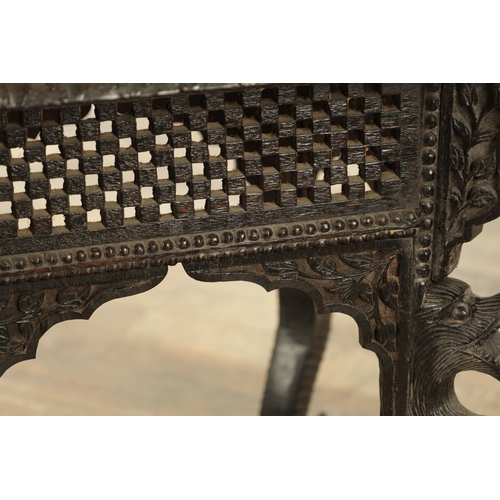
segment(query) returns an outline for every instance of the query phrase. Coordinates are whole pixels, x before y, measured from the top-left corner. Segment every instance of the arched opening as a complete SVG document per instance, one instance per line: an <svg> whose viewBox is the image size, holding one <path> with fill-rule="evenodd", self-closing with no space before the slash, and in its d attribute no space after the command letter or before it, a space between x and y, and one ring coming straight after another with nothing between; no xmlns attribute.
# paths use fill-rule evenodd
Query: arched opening
<svg viewBox="0 0 500 500"><path fill-rule="evenodd" d="M455 378L455 391L461 404L474 413L481 415L494 416L500 416L500 383L490 375L474 371L465 371L457 374Z"/></svg>
<svg viewBox="0 0 500 500"><path fill-rule="evenodd" d="M170 268L167 277L156 287L144 293L111 301L98 308L90 319L66 321L53 326L40 340L36 360L25 361L10 368L0 379L0 414L9 415L258 415L277 321L278 301L277 292L268 293L260 287L248 282L214 283L201 283L187 276L181 264Z"/></svg>
<svg viewBox="0 0 500 500"><path fill-rule="evenodd" d="M379 388L379 366L377 356L371 351L362 348L359 343L358 325L352 317L344 314L334 313L331 319L331 328L322 361L320 365L308 411L308 415L360 415L380 415Z"/></svg>
<svg viewBox="0 0 500 500"><path fill-rule="evenodd" d="M79 320L66 321L53 326L40 341L36 359L14 365L0 379L0 415L257 415L260 409L278 322L278 291L268 292L250 282L206 283L192 280L180 265L170 268L167 278L155 288L140 294L111 301L99 307L89 321ZM358 328L353 319L345 315L335 314L327 347L319 372L310 406L309 415L377 415L379 411L378 390L378 363L375 354L360 347L358 340Z"/></svg>
<svg viewBox="0 0 500 500"><path fill-rule="evenodd" d="M480 296L489 296L500 292L500 266L498 266L498 260L500 256L498 245L498 235L500 232L500 218L489 223L485 224L482 232L472 241L464 244L462 248L459 265L449 276L466 282L470 285L473 292Z"/></svg>

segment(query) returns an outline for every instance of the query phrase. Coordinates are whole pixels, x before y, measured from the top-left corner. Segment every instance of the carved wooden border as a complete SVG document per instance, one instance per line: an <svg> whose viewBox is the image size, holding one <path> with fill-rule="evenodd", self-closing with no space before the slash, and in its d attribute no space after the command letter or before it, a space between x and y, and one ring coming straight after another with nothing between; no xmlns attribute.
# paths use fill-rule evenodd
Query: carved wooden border
<svg viewBox="0 0 500 500"><path fill-rule="evenodd" d="M190 276L203 281L248 280L270 289L285 287L297 288L309 294L321 314L336 311L352 315L360 327L360 344L378 354L381 370L381 413L387 415L465 415L471 413L459 403L452 388L455 374L468 368L488 373L500 380L500 296L477 298L463 282L445 277L457 264L461 244L477 235L483 223L500 215L499 135L500 119L500 88L491 84L428 84L413 93L407 106L422 109L419 121L406 114L402 133L420 138L420 145L408 140L405 161L419 160L411 168L416 181L405 195L406 209L399 208L396 200L382 212L344 214L336 204L318 204L309 209L266 211L266 218L239 215L225 228L223 219L201 219L187 225L151 224L87 232L80 243L65 234L1 242L0 268L0 372L19 361L34 357L39 339L53 323L72 318L88 318L99 305L112 298L139 293L156 285L165 275L169 266L181 262ZM419 201L412 196L418 186Z"/></svg>

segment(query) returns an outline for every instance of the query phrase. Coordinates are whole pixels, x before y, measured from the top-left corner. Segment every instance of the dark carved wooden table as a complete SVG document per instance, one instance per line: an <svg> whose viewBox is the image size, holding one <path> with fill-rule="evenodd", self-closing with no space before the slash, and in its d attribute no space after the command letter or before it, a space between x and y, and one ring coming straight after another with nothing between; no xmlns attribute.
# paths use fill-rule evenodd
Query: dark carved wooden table
<svg viewBox="0 0 500 500"><path fill-rule="evenodd" d="M284 85L186 84L2 85L0 96L0 372L23 360L33 358L42 334L55 323L72 318L88 318L99 305L111 299L139 293L158 285L170 266L181 262L189 276L202 281L248 280L280 292L280 322L262 408L263 415L304 415L328 333L330 311L350 314L358 324L362 346L377 353L380 366L381 415L468 415L454 393L454 376L462 370L478 370L500 379L500 296L477 298L464 282L447 277L457 264L462 243L476 237L484 223L499 216L498 140L500 87L492 84L288 84Z"/></svg>

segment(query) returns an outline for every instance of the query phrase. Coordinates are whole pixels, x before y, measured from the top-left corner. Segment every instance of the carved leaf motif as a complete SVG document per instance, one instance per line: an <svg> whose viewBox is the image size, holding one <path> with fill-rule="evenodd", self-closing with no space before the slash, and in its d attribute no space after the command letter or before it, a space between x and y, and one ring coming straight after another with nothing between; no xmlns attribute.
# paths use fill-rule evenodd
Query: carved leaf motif
<svg viewBox="0 0 500 500"><path fill-rule="evenodd" d="M6 355L11 353L17 349L24 342L20 341L11 341L8 345L4 346L0 346L0 354Z"/></svg>
<svg viewBox="0 0 500 500"><path fill-rule="evenodd" d="M0 300L0 311L1 311L6 308L8 304L10 301L10 296L5 296L7 297L1 297Z"/></svg>
<svg viewBox="0 0 500 500"><path fill-rule="evenodd" d="M450 199L454 202L460 207L462 205L463 201L462 196L459 190L455 188L454 190L453 188L450 194Z"/></svg>
<svg viewBox="0 0 500 500"><path fill-rule="evenodd" d="M471 104L472 106L476 106L479 104L479 100L477 90L477 88L475 84L473 84L471 88Z"/></svg>
<svg viewBox="0 0 500 500"><path fill-rule="evenodd" d="M313 258L309 258L308 262L312 269L323 276L328 277L338 275L335 262L331 260L327 259Z"/></svg>
<svg viewBox="0 0 500 500"><path fill-rule="evenodd" d="M363 282L356 282L353 278L347 277L334 278L334 286L327 288L326 290L332 293L337 293L342 295L342 300L351 306L358 298L370 304L373 300L373 291L370 284Z"/></svg>
<svg viewBox="0 0 500 500"><path fill-rule="evenodd" d="M71 309L75 308L79 306L85 302L89 296L91 291L91 286L84 288L76 288L63 290L59 292L56 299L58 303L62 306L67 309Z"/></svg>
<svg viewBox="0 0 500 500"><path fill-rule="evenodd" d="M10 333L7 327L3 326L0 326L0 347L3 347L9 344L10 340Z"/></svg>
<svg viewBox="0 0 500 500"><path fill-rule="evenodd" d="M464 169L465 163L463 152L458 148L456 146L452 145L452 163L451 165L452 169L460 172Z"/></svg>
<svg viewBox="0 0 500 500"><path fill-rule="evenodd" d="M484 130L477 133L474 137L474 143L477 144L479 143L493 140L496 136L497 136L498 132L495 128L495 130Z"/></svg>
<svg viewBox="0 0 500 500"><path fill-rule="evenodd" d="M482 117L480 121L477 129L474 135L474 143L476 144L487 141L491 141L496 137L498 133L499 119L499 115L497 109L491 109Z"/></svg>
<svg viewBox="0 0 500 500"><path fill-rule="evenodd" d="M264 268L272 275L281 277L283 279L292 279L296 277L297 273L297 263L290 261L279 262L267 263L263 264Z"/></svg>
<svg viewBox="0 0 500 500"><path fill-rule="evenodd" d="M452 118L452 122L453 128L457 135L461 138L467 148L471 138L471 132L469 127L463 122L456 117L455 116Z"/></svg>
<svg viewBox="0 0 500 500"><path fill-rule="evenodd" d="M487 186L476 186L470 192L469 196L472 206L476 207L480 207L492 204L496 202L498 198L496 192L491 187Z"/></svg>
<svg viewBox="0 0 500 500"><path fill-rule="evenodd" d="M8 328L4 326L0 326L0 354L6 355L12 352L20 346L24 342L20 341L12 340Z"/></svg>
<svg viewBox="0 0 500 500"><path fill-rule="evenodd" d="M19 331L27 338L29 338L33 333L34 329L32 323L29 321L25 321L27 322L22 322L18 323Z"/></svg>
<svg viewBox="0 0 500 500"><path fill-rule="evenodd" d="M468 107L472 107L472 101L471 88L469 84L458 84L458 99L460 103Z"/></svg>
<svg viewBox="0 0 500 500"><path fill-rule="evenodd" d="M359 253L361 254L351 255L340 255L340 259L346 264L354 268L358 269L367 270L371 268L373 261L373 255L369 252Z"/></svg>
<svg viewBox="0 0 500 500"><path fill-rule="evenodd" d="M477 84L457 84L457 97L459 102L471 110L476 114L479 110L472 108L477 108L479 104L479 100Z"/></svg>
<svg viewBox="0 0 500 500"><path fill-rule="evenodd" d="M358 296L358 295L356 287L355 285L354 287L347 292L347 293L342 296L343 301L350 305L352 305L356 300Z"/></svg>
<svg viewBox="0 0 500 500"><path fill-rule="evenodd" d="M389 280L380 287L379 294L384 303L389 307L396 310L398 309L398 305L399 285L397 281L393 280Z"/></svg>
<svg viewBox="0 0 500 500"><path fill-rule="evenodd" d="M475 173L475 178L488 178L492 176L496 169L496 152L494 151L478 161L477 159L472 165L472 169Z"/></svg>
<svg viewBox="0 0 500 500"><path fill-rule="evenodd" d="M43 298L43 293L40 294L40 298L38 293L25 293L20 295L17 304L20 311L26 314L33 314L38 308L38 301L42 302Z"/></svg>
<svg viewBox="0 0 500 500"><path fill-rule="evenodd" d="M389 350L394 350L396 345L396 329L394 323L387 323L376 329L375 336L378 342L385 346Z"/></svg>
<svg viewBox="0 0 500 500"><path fill-rule="evenodd" d="M369 284L365 282L358 282L355 287L357 295L360 299L367 303L371 303L373 300L373 290L370 284Z"/></svg>
<svg viewBox="0 0 500 500"><path fill-rule="evenodd" d="M333 279L334 286L325 289L332 293L346 294L350 293L352 289L354 289L355 284L355 280L353 278L344 276L338 277Z"/></svg>

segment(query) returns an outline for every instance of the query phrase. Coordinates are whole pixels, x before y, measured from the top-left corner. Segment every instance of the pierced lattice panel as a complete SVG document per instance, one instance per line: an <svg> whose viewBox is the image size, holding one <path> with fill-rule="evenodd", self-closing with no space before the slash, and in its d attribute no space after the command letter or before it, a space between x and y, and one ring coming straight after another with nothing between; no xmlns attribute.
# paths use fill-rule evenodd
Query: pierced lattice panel
<svg viewBox="0 0 500 500"><path fill-rule="evenodd" d="M59 234L65 231L119 227L132 223L139 224L244 212L255 213L265 210L331 203L359 204L366 199L399 197L405 177L405 167L402 161L402 89L400 85L332 84L278 85L175 95L167 97L115 101L1 112L0 118L0 236L5 237Z"/></svg>

